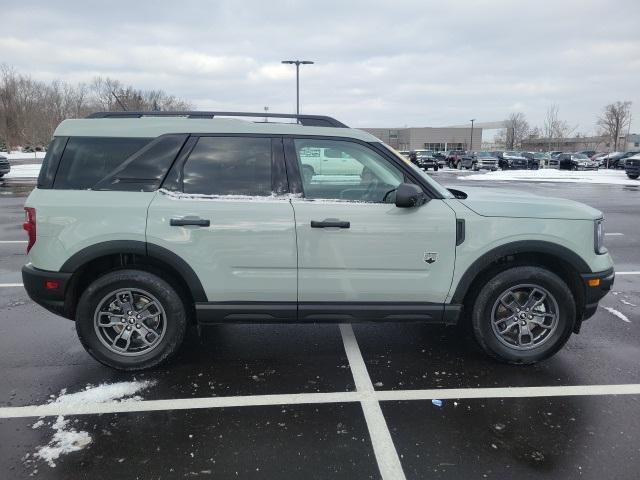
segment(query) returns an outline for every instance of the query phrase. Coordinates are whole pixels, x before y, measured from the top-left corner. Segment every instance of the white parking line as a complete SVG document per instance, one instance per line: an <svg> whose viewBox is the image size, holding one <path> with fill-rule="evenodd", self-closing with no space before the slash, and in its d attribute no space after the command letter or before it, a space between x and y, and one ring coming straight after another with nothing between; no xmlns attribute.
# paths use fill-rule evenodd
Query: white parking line
<svg viewBox="0 0 640 480"><path fill-rule="evenodd" d="M25 240L0 240L0 244L23 244L28 242Z"/></svg>
<svg viewBox="0 0 640 480"><path fill-rule="evenodd" d="M391 390L371 392L338 392L239 396L221 397L185 398L159 400L149 400L118 402L70 404L53 402L48 404L16 407L0 407L0 418L22 418L46 416L96 414L218 408L285 405L362 402L372 398L377 401L409 401L439 399L444 400L491 398L523 398L581 396L640 395L640 384L616 384L610 385L545 386L539 387L504 387L408 390Z"/></svg>
<svg viewBox="0 0 640 480"><path fill-rule="evenodd" d="M405 475L378 400L351 325L347 324L341 324L340 329L346 354L354 380L357 392L364 395L360 401L370 436L374 453L382 478L386 480L405 479Z"/></svg>
<svg viewBox="0 0 640 480"><path fill-rule="evenodd" d="M625 236L623 235L625 234L616 232L612 232L610 233L605 233L605 236Z"/></svg>
<svg viewBox="0 0 640 480"><path fill-rule="evenodd" d="M640 271L623 271L621 272L615 272L616 275L640 275Z"/></svg>
<svg viewBox="0 0 640 480"><path fill-rule="evenodd" d="M19 287L23 287L23 283L1 283L0 286L0 288L10 288Z"/></svg>

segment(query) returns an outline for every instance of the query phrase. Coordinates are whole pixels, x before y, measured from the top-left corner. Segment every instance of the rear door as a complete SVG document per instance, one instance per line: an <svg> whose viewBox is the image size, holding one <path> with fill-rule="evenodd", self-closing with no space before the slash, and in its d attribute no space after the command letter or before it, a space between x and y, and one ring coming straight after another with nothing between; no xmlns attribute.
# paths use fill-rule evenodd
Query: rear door
<svg viewBox="0 0 640 480"><path fill-rule="evenodd" d="M382 318L399 319L422 312L428 317L430 308L437 313L449 292L455 257L455 214L442 200L434 199L418 208L397 208L394 203L394 189L401 183L409 181L402 168L367 145L344 139L298 138L285 140L288 172L303 171L313 160L308 154L318 149L329 150L339 165L349 165L348 169L334 169L330 175L302 176L303 197L294 197L292 201L295 213L298 247L299 319L306 320L331 318L338 319L356 315L360 312L368 319ZM428 319L423 315L414 318Z"/></svg>
<svg viewBox="0 0 640 480"><path fill-rule="evenodd" d="M262 136L202 136L191 137L149 208L146 242L169 249L188 263L198 276L210 303L197 306L199 317L244 320L276 319L287 320L295 318L297 291L296 241L293 210L288 197L281 139Z"/></svg>

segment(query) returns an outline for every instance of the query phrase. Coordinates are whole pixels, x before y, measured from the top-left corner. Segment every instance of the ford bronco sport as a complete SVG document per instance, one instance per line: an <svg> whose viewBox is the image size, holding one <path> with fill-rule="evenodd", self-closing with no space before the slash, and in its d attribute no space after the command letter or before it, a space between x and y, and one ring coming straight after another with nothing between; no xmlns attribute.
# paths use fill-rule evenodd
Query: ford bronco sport
<svg viewBox="0 0 640 480"><path fill-rule="evenodd" d="M122 112L94 114L85 119L64 120L55 131L35 188L25 203L28 259L22 271L25 288L32 299L52 312L75 321L80 342L97 361L122 370L147 369L167 359L179 348L188 325L227 322L288 322L419 321L449 325L466 323L485 352L502 361L525 364L545 359L558 351L593 313L615 279L612 260L603 243L603 215L592 207L566 200L492 192L479 188L447 190L369 133L349 128L330 117L276 114L267 116L295 118L297 123L257 123L232 117L266 117L262 114L204 112Z"/></svg>

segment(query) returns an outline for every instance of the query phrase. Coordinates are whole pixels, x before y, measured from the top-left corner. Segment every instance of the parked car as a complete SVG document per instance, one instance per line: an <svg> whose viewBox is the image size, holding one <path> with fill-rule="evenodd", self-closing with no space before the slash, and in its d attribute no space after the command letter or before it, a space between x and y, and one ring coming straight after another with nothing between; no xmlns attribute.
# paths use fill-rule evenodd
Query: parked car
<svg viewBox="0 0 640 480"><path fill-rule="evenodd" d="M600 159L599 163L605 168L618 168L618 164L621 159L624 156L625 152L619 152L611 152L605 156Z"/></svg>
<svg viewBox="0 0 640 480"><path fill-rule="evenodd" d="M443 168L447 162L446 161L446 156L445 152L439 151L435 152L434 153L434 157L436 160L438 164L439 168Z"/></svg>
<svg viewBox="0 0 640 480"><path fill-rule="evenodd" d="M465 152L461 150L452 150L447 153L446 158L447 163L449 167L457 169L461 168L460 166L460 162Z"/></svg>
<svg viewBox="0 0 640 480"><path fill-rule="evenodd" d="M458 169L472 169L476 172L478 170L477 165L477 161L476 157L473 153L469 152L465 152L460 156L460 160L458 164Z"/></svg>
<svg viewBox="0 0 640 480"><path fill-rule="evenodd" d="M579 153L563 153L558 156L559 164L559 168L565 170L598 170L599 165L597 161L592 161L587 155Z"/></svg>
<svg viewBox="0 0 640 480"><path fill-rule="evenodd" d="M508 363L529 364L552 356L593 313L614 282L613 262L604 244L603 213L579 202L528 195L523 190L515 197L483 188L447 189L371 135L326 116L295 115L300 124L251 122L217 117L217 112L188 112L100 112L85 119L65 120L56 128L35 188L26 200L27 258L22 270L23 285L32 299L52 312L75 321L75 329L83 346L93 358L111 367L129 371L150 368L167 360L179 349L189 325L247 322L291 322L418 321L454 325L462 318L486 354ZM305 165L315 168L320 160L332 174L303 175Z"/></svg>
<svg viewBox="0 0 640 480"><path fill-rule="evenodd" d="M534 170L536 170L540 168L540 162L539 158L536 158L536 153L534 152L520 152L520 155L526 158L527 160L527 169Z"/></svg>
<svg viewBox="0 0 640 480"><path fill-rule="evenodd" d="M502 153L502 158L500 163L500 167L504 170L513 169L527 169L529 163L526 157L522 156L519 152L511 151L506 151Z"/></svg>
<svg viewBox="0 0 640 480"><path fill-rule="evenodd" d="M426 170L432 167L435 172L439 169L439 165L438 160L434 157L435 152L428 150L416 150L418 165L422 168Z"/></svg>
<svg viewBox="0 0 640 480"><path fill-rule="evenodd" d="M583 154L590 158L594 156L597 152L593 150L583 150L585 151L580 151L575 153Z"/></svg>
<svg viewBox="0 0 640 480"><path fill-rule="evenodd" d="M550 153L546 152L535 152L534 151L533 156L538 162L539 167L548 167L549 165L549 161L551 157Z"/></svg>
<svg viewBox="0 0 640 480"><path fill-rule="evenodd" d="M603 159L609 154L606 152L595 153L591 158L591 160L596 161L598 162L600 166L603 166Z"/></svg>
<svg viewBox="0 0 640 480"><path fill-rule="evenodd" d="M498 158L493 155L492 153L484 151L480 151L475 154L476 160L476 170L485 169L495 171L498 169Z"/></svg>
<svg viewBox="0 0 640 480"><path fill-rule="evenodd" d="M625 171L628 177L632 179L638 179L640 175L640 152L635 155L631 156L626 159L625 164Z"/></svg>
<svg viewBox="0 0 640 480"><path fill-rule="evenodd" d="M3 176L7 174L10 172L11 168L8 158L4 157L5 156L0 156L0 178L5 177Z"/></svg>

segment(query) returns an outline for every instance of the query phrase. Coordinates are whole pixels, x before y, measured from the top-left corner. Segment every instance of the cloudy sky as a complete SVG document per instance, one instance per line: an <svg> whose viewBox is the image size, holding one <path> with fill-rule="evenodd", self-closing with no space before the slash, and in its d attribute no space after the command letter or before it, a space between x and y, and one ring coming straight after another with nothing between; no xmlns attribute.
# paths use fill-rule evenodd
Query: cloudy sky
<svg viewBox="0 0 640 480"><path fill-rule="evenodd" d="M566 0L524 2L514 0L361 2L357 1L219 1L121 2L0 0L0 61L41 80L58 79L89 82L96 75L109 75L140 88L160 88L190 101L200 109L260 111L267 105L274 113L295 111L295 68L279 64L282 59L296 58L313 60L317 64L303 67L301 78L301 111L332 115L353 126L437 126L462 124L475 117L479 122L500 120L516 110L525 113L531 124L541 126L547 106L557 103L562 117L584 133L594 132L596 116L605 104L621 99L634 102L633 131L640 131L640 0Z"/></svg>

